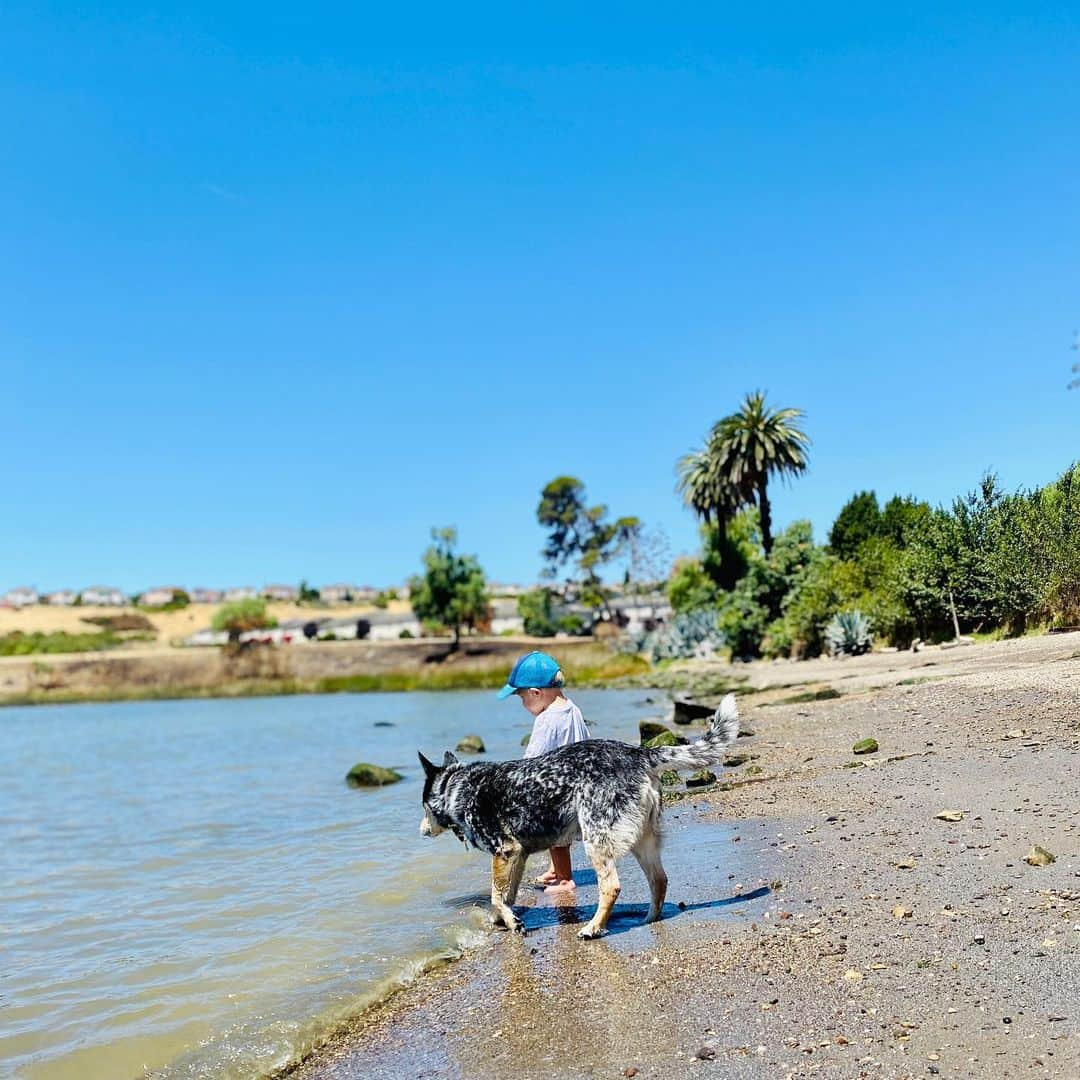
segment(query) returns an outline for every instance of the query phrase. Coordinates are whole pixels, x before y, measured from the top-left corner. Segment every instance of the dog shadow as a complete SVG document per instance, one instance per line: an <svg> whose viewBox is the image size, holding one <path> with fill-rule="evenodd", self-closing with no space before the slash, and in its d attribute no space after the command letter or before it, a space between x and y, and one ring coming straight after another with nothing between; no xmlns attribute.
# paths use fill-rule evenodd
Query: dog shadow
<svg viewBox="0 0 1080 1080"><path fill-rule="evenodd" d="M539 930L564 925L575 925L585 923L595 909L595 904L580 906L566 898L552 906L516 907L516 912L522 920L526 931ZM690 912L724 909L767 897L774 891L766 885L751 891L713 900L690 903L665 903L661 911L661 923ZM640 927L649 907L644 904L616 904L612 910L607 926L608 936L614 936ZM445 899L444 905L458 909L485 906L489 902L487 896L478 893ZM575 879L579 885L595 884L595 871L575 871Z"/></svg>
<svg viewBox="0 0 1080 1080"><path fill-rule="evenodd" d="M565 903L551 907L532 907L517 911L527 931L538 930L560 925L572 925L585 922L595 909L595 905L578 906L572 903ZM690 903L665 903L662 908L660 922L667 921L689 912L724 909L769 896L773 890L767 886L763 886L751 891L713 900ZM649 905L643 904L615 904L607 924L608 936L613 936L630 931L641 926ZM574 874L579 884L584 884L583 875Z"/></svg>

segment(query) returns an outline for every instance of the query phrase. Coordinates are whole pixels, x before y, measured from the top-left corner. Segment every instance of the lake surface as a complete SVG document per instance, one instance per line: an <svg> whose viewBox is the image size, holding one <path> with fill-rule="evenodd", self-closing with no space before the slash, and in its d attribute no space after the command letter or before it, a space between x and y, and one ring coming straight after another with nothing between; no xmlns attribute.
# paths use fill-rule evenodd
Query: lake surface
<svg viewBox="0 0 1080 1080"><path fill-rule="evenodd" d="M367 1004L484 933L484 911L467 900L489 890L488 857L465 849L449 834L430 841L419 837L421 775L416 749L436 760L465 733L478 733L492 758L518 757L532 718L515 701L499 702L488 692L342 695L0 709L0 1074L43 1080L96 1077L251 1078L292 1063ZM637 721L662 711L639 691L572 692L597 736L637 742ZM407 779L380 790L349 790L344 773L359 759L398 767Z"/></svg>

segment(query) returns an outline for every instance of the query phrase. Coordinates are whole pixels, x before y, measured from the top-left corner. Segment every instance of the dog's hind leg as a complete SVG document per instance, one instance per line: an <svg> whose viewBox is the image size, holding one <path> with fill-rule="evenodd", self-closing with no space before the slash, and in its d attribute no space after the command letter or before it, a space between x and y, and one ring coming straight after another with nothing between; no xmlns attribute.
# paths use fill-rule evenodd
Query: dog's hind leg
<svg viewBox="0 0 1080 1080"><path fill-rule="evenodd" d="M643 922L650 923L660 919L668 883L668 878L661 861L660 852L660 838L653 829L649 826L635 845L632 850L646 877L650 888L650 906Z"/></svg>
<svg viewBox="0 0 1080 1080"><path fill-rule="evenodd" d="M492 868L492 887L491 900L494 911L493 918L495 925L502 925L519 933L524 933L524 925L514 914L511 907L515 900L526 863L526 856L520 847L512 847L493 855Z"/></svg>
<svg viewBox="0 0 1080 1080"><path fill-rule="evenodd" d="M597 845L588 842L584 845L596 872L599 892L599 897L597 909L593 917L578 933L579 938L586 939L598 938L606 932L606 925L612 909L620 891L620 883L614 859L604 850Z"/></svg>

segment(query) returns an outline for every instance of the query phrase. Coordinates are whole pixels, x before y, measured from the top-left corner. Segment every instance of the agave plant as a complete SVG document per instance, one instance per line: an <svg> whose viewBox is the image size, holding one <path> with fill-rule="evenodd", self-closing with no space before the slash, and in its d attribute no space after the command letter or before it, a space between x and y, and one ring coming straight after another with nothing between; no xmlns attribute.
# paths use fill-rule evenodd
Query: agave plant
<svg viewBox="0 0 1080 1080"><path fill-rule="evenodd" d="M870 651L873 641L869 620L857 609L842 612L835 614L824 631L831 656L844 655L858 656Z"/></svg>
<svg viewBox="0 0 1080 1080"><path fill-rule="evenodd" d="M644 654L653 662L665 659L681 659L712 656L723 645L724 637L717 627L717 612L713 609L700 609L676 615L671 622L652 631L635 635L625 641L624 648L628 651Z"/></svg>

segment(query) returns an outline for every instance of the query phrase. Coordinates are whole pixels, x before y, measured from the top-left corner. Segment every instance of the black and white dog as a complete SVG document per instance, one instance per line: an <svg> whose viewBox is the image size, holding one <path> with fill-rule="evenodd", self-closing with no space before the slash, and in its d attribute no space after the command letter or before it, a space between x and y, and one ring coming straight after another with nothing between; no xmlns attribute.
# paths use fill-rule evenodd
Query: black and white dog
<svg viewBox="0 0 1080 1080"><path fill-rule="evenodd" d="M620 889L615 860L631 851L643 869L650 887L651 901L645 922L659 919L668 882L660 857L661 773L668 770L697 769L722 761L725 750L738 736L739 720L734 695L725 696L704 738L689 745L642 748L611 740L589 740L559 748L536 758L462 765L448 750L441 768L419 755L425 774L421 835L434 836L449 830L466 844L492 854L492 899L494 923L522 932L524 926L511 910L529 854L582 839L598 876L599 902L594 917L579 931L579 938L601 937Z"/></svg>

